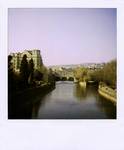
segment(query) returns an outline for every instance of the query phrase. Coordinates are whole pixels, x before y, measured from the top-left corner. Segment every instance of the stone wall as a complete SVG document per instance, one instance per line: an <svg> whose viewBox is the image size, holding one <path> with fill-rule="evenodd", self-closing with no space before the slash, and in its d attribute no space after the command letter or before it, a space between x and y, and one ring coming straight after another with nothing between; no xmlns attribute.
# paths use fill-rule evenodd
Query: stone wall
<svg viewBox="0 0 124 150"><path fill-rule="evenodd" d="M116 90L115 90L111 88L106 85L104 85L100 84L98 90L99 94L109 100L116 104L117 101Z"/></svg>

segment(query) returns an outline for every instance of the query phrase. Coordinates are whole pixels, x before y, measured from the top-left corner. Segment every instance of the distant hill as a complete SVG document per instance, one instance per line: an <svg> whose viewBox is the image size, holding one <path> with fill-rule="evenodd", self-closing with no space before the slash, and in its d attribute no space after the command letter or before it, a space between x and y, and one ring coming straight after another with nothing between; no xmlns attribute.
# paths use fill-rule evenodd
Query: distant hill
<svg viewBox="0 0 124 150"><path fill-rule="evenodd" d="M81 64L77 64L63 65L58 65L48 66L48 68L68 68L66 69L70 68L83 67L90 68L94 67L99 68L103 67L105 63L83 63Z"/></svg>

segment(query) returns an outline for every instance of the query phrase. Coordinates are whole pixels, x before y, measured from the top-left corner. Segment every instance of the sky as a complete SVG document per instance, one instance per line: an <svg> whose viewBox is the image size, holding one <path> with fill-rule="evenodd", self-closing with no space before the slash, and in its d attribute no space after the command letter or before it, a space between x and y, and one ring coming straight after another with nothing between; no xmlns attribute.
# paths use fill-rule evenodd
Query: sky
<svg viewBox="0 0 124 150"><path fill-rule="evenodd" d="M113 59L116 59L117 51L117 33L116 12L116 8L57 8L10 8L8 12L8 49L9 53L12 52L21 52L27 49L38 49L41 51L41 55L43 60L43 62L46 66L53 65L77 64L84 63L96 63L107 62Z"/></svg>

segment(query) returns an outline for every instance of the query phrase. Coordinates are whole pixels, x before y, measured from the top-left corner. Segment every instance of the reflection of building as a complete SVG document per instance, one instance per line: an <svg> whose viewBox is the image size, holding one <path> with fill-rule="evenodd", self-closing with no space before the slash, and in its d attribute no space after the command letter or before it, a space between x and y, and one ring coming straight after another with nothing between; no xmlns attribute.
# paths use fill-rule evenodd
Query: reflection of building
<svg viewBox="0 0 124 150"><path fill-rule="evenodd" d="M34 67L35 69L39 69L43 64L42 62L42 58L40 54L40 50L35 49L33 50L24 50L26 51L19 53L21 52L16 53L12 53L10 54L12 57L13 68L15 71L19 71L20 65L21 65L21 61L24 55L28 56L27 57L28 62L32 57L34 63Z"/></svg>

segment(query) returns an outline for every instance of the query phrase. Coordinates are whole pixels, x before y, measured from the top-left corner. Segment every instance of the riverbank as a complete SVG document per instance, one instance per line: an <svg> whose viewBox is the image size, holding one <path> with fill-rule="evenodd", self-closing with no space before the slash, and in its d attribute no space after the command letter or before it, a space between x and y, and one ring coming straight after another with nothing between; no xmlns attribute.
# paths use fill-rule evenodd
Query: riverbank
<svg viewBox="0 0 124 150"><path fill-rule="evenodd" d="M116 90L115 90L104 84L99 84L98 91L100 95L109 100L115 104L116 104L117 100L116 95Z"/></svg>
<svg viewBox="0 0 124 150"><path fill-rule="evenodd" d="M8 108L9 109L8 112L8 118L11 119L30 119L32 116L32 110L34 105L38 103L40 103L42 97L43 97L50 92L55 88L55 85L53 84L47 83L49 84L44 84L40 86L26 89L25 90L11 93L9 93ZM36 98L40 95L41 98Z"/></svg>

